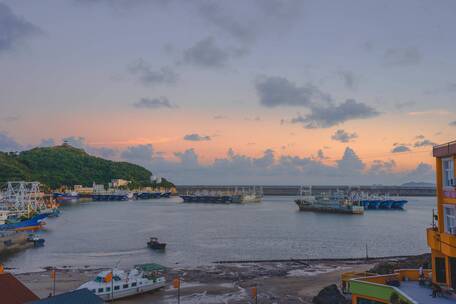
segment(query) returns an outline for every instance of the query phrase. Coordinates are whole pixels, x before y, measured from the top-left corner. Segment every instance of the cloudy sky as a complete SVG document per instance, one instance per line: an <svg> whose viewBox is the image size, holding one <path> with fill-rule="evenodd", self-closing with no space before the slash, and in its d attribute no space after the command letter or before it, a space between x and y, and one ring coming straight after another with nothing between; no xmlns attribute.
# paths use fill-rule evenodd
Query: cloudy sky
<svg viewBox="0 0 456 304"><path fill-rule="evenodd" d="M179 0L0 0L0 150L13 151L58 144L65 140L95 155L138 163L180 184L209 183L302 184L306 183L353 184L394 184L409 181L433 181L432 145L456 138L456 75L456 41L454 37L456 1L323 1L235 0L231 1Z"/></svg>

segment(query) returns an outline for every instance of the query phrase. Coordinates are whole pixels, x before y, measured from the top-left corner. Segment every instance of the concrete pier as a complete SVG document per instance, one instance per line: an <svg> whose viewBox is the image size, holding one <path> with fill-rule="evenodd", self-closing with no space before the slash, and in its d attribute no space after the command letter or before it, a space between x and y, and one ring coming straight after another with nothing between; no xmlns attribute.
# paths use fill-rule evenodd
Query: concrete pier
<svg viewBox="0 0 456 304"><path fill-rule="evenodd" d="M314 194L318 194L324 192L329 192L338 190L345 191L360 191L371 194L381 194L379 195L388 194L394 196L427 196L431 197L436 195L435 187L414 187L392 186L380 186L375 185L371 186L355 186L339 185L329 186L315 185L311 187ZM220 191L225 191L250 187L253 185L178 185L177 190L179 194L186 194L187 192L191 192L199 190ZM281 196L295 196L299 194L300 189L300 185L266 185L268 186L255 185L262 187L264 195Z"/></svg>

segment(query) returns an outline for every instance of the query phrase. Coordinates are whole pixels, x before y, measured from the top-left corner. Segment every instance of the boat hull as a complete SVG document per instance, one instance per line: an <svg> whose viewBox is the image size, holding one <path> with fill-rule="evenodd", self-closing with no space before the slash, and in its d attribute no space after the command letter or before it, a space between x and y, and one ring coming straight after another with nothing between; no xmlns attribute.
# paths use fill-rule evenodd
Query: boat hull
<svg viewBox="0 0 456 304"><path fill-rule="evenodd" d="M317 204L319 203L309 204L308 202L304 202L298 199L294 202L298 205L300 211L318 212L325 213L336 213L347 214L360 215L364 214L364 208L361 206L341 206L334 204Z"/></svg>
<svg viewBox="0 0 456 304"><path fill-rule="evenodd" d="M126 289L118 291L115 291L112 293L97 294L99 297L106 301L129 297L157 290L164 287L166 283L164 282L158 282L153 284L138 286L138 287Z"/></svg>
<svg viewBox="0 0 456 304"><path fill-rule="evenodd" d="M24 220L20 222L0 225L0 230L12 230L21 231L32 230L36 230L41 228L43 224L43 222L42 221L48 216L45 214L39 214L34 216L30 219Z"/></svg>

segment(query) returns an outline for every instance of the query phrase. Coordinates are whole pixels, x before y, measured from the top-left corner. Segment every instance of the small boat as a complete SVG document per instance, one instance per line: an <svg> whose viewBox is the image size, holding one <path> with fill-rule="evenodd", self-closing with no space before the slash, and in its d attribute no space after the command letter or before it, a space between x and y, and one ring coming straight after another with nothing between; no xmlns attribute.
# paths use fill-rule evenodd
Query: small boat
<svg viewBox="0 0 456 304"><path fill-rule="evenodd" d="M151 237L149 242L147 244L149 248L156 250L163 250L165 249L167 244L159 242L157 238L155 237Z"/></svg>
<svg viewBox="0 0 456 304"><path fill-rule="evenodd" d="M35 248L36 247L40 247L44 246L45 240L46 239L40 238L36 235L32 234L30 235L29 235L27 239L29 242L33 242Z"/></svg>
<svg viewBox="0 0 456 304"><path fill-rule="evenodd" d="M163 266L151 263L149 264L136 265L133 269L128 272L122 270L116 269L104 271L98 274L94 280L85 283L78 288L79 289L87 288L95 294L104 300L112 300L137 295L159 289L165 286L166 280L164 275L165 269Z"/></svg>

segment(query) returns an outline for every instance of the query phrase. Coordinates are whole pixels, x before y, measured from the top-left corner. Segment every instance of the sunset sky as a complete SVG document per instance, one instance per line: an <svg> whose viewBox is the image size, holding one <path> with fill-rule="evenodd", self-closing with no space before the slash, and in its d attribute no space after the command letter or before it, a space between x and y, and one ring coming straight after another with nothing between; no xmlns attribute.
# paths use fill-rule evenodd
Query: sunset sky
<svg viewBox="0 0 456 304"><path fill-rule="evenodd" d="M411 181L433 182L432 145L456 139L456 70L454 30L456 26L456 1L313 1L245 0L218 1L136 0L0 0L0 151L18 151L34 147L60 144L64 140L95 155L115 160L126 160L146 166L155 174L164 176L179 184L306 184L396 184Z"/></svg>

